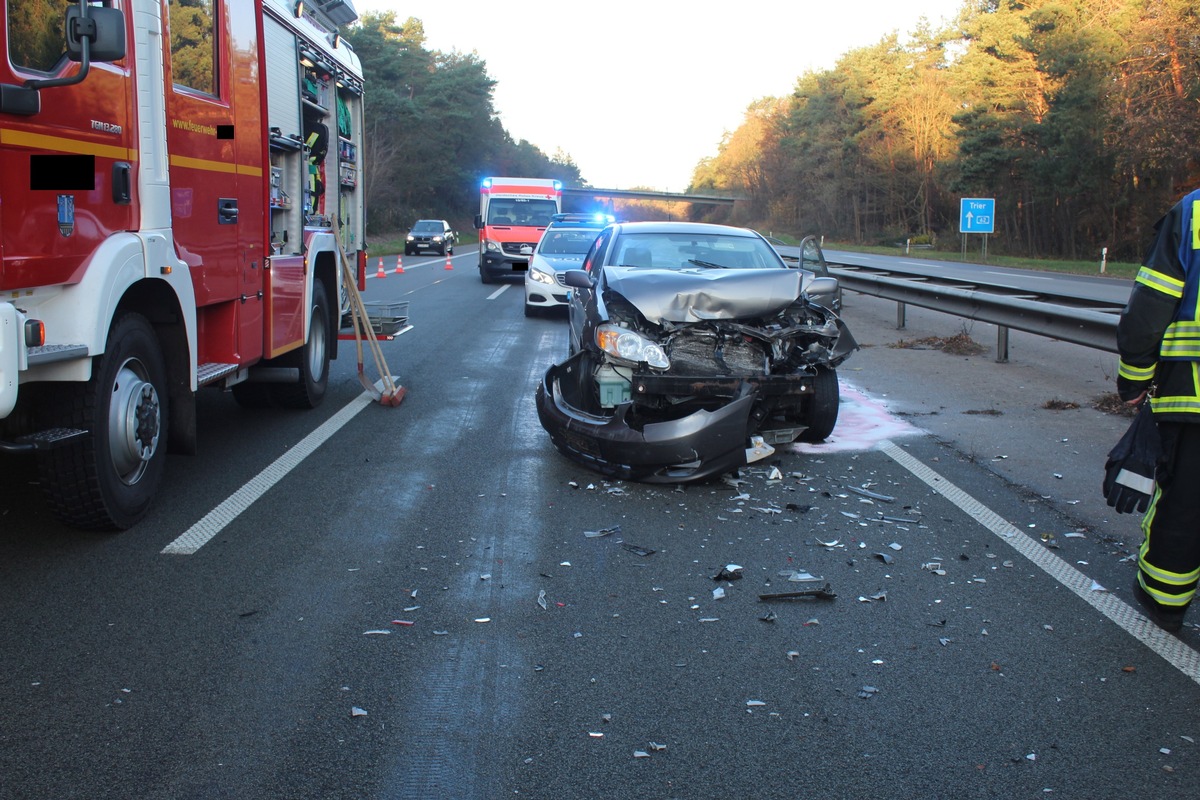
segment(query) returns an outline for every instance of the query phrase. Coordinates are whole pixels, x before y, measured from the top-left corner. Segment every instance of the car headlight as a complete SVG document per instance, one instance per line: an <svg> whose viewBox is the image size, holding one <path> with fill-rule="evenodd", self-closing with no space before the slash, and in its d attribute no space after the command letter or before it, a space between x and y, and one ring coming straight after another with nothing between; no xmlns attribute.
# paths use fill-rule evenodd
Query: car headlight
<svg viewBox="0 0 1200 800"><path fill-rule="evenodd" d="M499 244L490 240L484 240L484 246L485 250L489 252L500 252L502 248Z"/></svg>
<svg viewBox="0 0 1200 800"><path fill-rule="evenodd" d="M434 242L441 242L443 237L440 235L436 235L432 238Z"/></svg>
<svg viewBox="0 0 1200 800"><path fill-rule="evenodd" d="M615 325L606 324L599 327L596 332L596 342L602 351L619 359L632 363L644 362L653 368L669 369L670 363L662 347L630 329Z"/></svg>
<svg viewBox="0 0 1200 800"><path fill-rule="evenodd" d="M557 283L555 274L546 270L542 264L535 260L531 264L527 274L530 280L540 283L553 286Z"/></svg>
<svg viewBox="0 0 1200 800"><path fill-rule="evenodd" d="M406 236L406 241L410 242L414 241L415 237L411 234L410 234Z"/></svg>

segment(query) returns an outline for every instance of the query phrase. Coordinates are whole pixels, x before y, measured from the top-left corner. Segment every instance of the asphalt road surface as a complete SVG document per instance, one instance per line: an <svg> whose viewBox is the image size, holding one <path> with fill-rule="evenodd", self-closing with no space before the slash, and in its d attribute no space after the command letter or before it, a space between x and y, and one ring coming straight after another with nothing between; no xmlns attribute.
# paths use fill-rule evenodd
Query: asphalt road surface
<svg viewBox="0 0 1200 800"><path fill-rule="evenodd" d="M916 798L1194 798L1200 767L1198 630L1166 636L1128 607L1138 520L1111 515L1098 493L1103 456L1127 422L1089 407L1116 375L1112 356L1013 334L1010 364L994 363L992 328L909 308L907 330L896 332L893 304L848 294L844 316L864 347L843 366L841 422L827 445L781 450L731 483L666 488L605 481L557 455L537 421L532 392L543 370L567 351L564 319L524 319L520 284L482 286L468 251L452 259L406 259L405 274L370 280L367 299L409 299L415 328L383 348L409 394L398 409L363 402L351 343L344 342L325 404L315 412L243 411L226 395L204 393L199 411L200 455L171 458L165 487L147 521L120 535L83 534L58 526L41 502L31 461L0 462L0 798ZM819 576L838 597L760 601L760 595L806 588L793 574ZM951 355L930 344L963 332L984 346L980 355ZM725 565L741 566L739 580L713 580Z"/></svg>

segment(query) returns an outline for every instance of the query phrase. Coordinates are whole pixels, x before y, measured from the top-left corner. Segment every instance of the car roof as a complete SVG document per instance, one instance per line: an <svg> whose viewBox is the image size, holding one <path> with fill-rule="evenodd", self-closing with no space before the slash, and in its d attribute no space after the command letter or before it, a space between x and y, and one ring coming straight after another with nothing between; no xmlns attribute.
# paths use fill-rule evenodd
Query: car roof
<svg viewBox="0 0 1200 800"><path fill-rule="evenodd" d="M759 234L749 229L723 225L704 223L669 221L652 221L648 222L636 222L616 223L611 226L619 234L646 233L692 233L700 235L721 235L751 238L759 238Z"/></svg>

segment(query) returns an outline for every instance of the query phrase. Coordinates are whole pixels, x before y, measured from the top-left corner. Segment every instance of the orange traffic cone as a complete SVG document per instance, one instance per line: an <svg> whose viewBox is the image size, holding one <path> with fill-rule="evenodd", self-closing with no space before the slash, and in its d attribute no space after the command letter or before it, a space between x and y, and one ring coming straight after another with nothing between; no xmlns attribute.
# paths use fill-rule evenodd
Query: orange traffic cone
<svg viewBox="0 0 1200 800"><path fill-rule="evenodd" d="M403 274L404 270L402 264L402 255L397 255L397 263L395 271L396 274Z"/></svg>
<svg viewBox="0 0 1200 800"><path fill-rule="evenodd" d="M377 273L375 277L378 279L386 278L386 273L384 269L383 263L383 259L381 256L378 263L378 268Z"/></svg>
<svg viewBox="0 0 1200 800"><path fill-rule="evenodd" d="M446 260L444 270L448 271L453 269L451 261L451 256L447 253Z"/></svg>

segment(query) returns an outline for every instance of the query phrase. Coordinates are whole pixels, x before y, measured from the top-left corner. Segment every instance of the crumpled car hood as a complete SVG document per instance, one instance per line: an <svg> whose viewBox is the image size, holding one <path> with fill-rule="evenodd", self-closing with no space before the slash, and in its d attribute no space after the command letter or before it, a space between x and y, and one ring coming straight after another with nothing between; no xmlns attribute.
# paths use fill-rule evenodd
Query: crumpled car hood
<svg viewBox="0 0 1200 800"><path fill-rule="evenodd" d="M654 269L607 266L603 268L608 288L622 296L652 323L659 324L665 321L679 323L767 316L779 312L796 301L801 296L805 273L799 270L785 269L756 269L726 270L706 268L691 270Z"/></svg>

